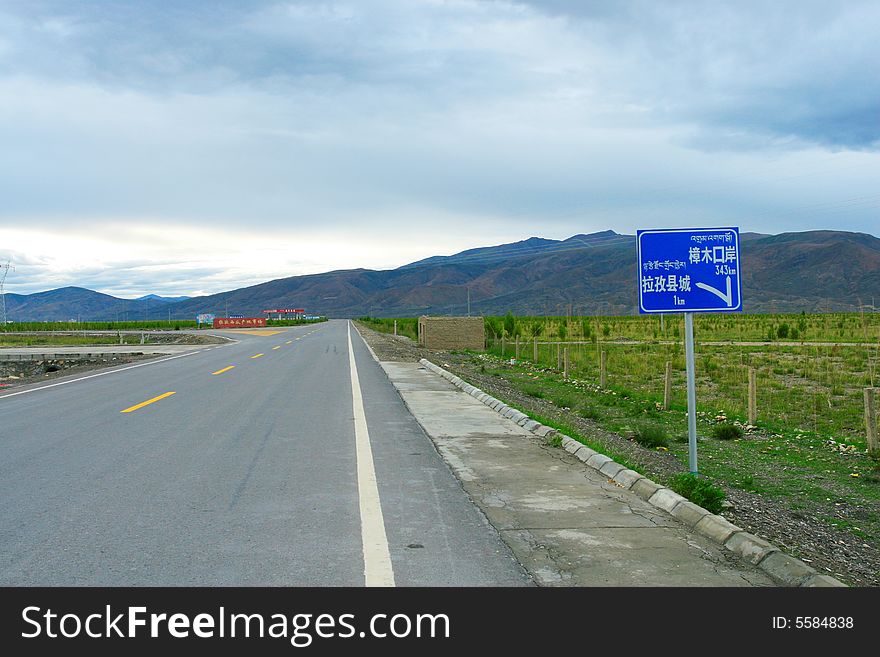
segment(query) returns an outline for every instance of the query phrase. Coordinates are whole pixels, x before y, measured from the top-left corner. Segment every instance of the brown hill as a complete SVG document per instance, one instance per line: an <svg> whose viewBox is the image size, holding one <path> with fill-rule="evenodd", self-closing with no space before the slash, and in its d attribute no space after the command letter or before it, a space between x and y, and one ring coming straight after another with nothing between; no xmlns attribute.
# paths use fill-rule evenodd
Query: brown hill
<svg viewBox="0 0 880 657"><path fill-rule="evenodd" d="M242 289L145 308L139 305L138 312L156 319L166 319L170 308L172 318L190 319L200 312L229 313L259 315L263 309L278 307L304 307L307 311L336 317L379 316L412 316L422 314L466 314L469 289L471 314L565 314L569 309L578 314L631 314L637 312L635 237L607 231L560 241L532 238L516 243L470 250L451 256L437 256L392 270L380 271L357 269L278 279ZM880 239L866 234L835 231L812 231L771 236L749 233L741 235L744 311L748 312L853 311L880 301ZM106 310L94 303L77 311L83 302L80 288L66 288L78 290L79 299L63 305L64 290L49 292L53 304L41 305L37 295L7 295L10 319L66 319L79 315L84 319L115 319L121 301L108 296Z"/></svg>

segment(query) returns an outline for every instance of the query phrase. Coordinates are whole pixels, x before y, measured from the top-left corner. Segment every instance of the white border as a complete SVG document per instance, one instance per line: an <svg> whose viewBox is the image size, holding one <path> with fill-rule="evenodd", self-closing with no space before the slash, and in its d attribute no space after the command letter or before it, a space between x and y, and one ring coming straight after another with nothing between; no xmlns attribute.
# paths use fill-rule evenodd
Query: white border
<svg viewBox="0 0 880 657"><path fill-rule="evenodd" d="M639 304L640 314L664 314L692 312L742 312L742 295L741 284L742 266L738 227L718 227L716 228L691 228L669 229L650 229L637 232L637 257ZM720 231L733 231L737 252L737 273L736 277L737 305L729 308L691 308L677 307L673 309L666 309L648 310L644 308L641 280L642 274L642 258L641 239L644 234L677 233L683 232L692 233L718 232Z"/></svg>

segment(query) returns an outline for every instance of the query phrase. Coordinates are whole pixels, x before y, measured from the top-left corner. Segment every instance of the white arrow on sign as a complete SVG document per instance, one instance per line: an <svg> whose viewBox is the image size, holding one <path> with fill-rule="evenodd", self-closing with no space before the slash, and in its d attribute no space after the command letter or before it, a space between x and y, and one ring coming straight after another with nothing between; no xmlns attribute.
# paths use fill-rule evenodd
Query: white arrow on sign
<svg viewBox="0 0 880 657"><path fill-rule="evenodd" d="M716 295L724 301L725 301L728 307L732 307L732 297L731 276L726 276L726 285L727 291L726 295L719 290L707 284L700 282L696 282L696 287L698 287L708 291Z"/></svg>

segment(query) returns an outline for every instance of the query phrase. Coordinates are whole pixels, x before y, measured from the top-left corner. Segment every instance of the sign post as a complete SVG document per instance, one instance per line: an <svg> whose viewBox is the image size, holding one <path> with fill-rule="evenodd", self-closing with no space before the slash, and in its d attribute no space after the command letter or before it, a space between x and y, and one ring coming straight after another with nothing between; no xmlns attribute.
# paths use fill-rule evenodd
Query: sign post
<svg viewBox="0 0 880 657"><path fill-rule="evenodd" d="M687 386L689 450L689 471L697 474L695 366L693 327L693 312L738 312L742 310L740 261L738 227L638 230L637 245L639 276L639 311L645 314L684 313Z"/></svg>
<svg viewBox="0 0 880 657"><path fill-rule="evenodd" d="M693 329L693 313L687 312L685 316L685 342L687 385L688 431L689 441L688 445L689 465L689 472L696 474L698 470L697 464L696 425L695 359Z"/></svg>

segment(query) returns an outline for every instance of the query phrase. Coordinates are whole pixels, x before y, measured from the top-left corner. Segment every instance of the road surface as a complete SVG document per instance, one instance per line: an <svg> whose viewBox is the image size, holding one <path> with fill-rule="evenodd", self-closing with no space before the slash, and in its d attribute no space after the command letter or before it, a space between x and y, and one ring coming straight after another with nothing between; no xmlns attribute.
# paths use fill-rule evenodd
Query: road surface
<svg viewBox="0 0 880 657"><path fill-rule="evenodd" d="M38 385L0 394L0 585L270 585L274 586L451 585L528 585L531 580L466 494L409 412L355 330L344 319L312 326L219 332L239 342Z"/></svg>

